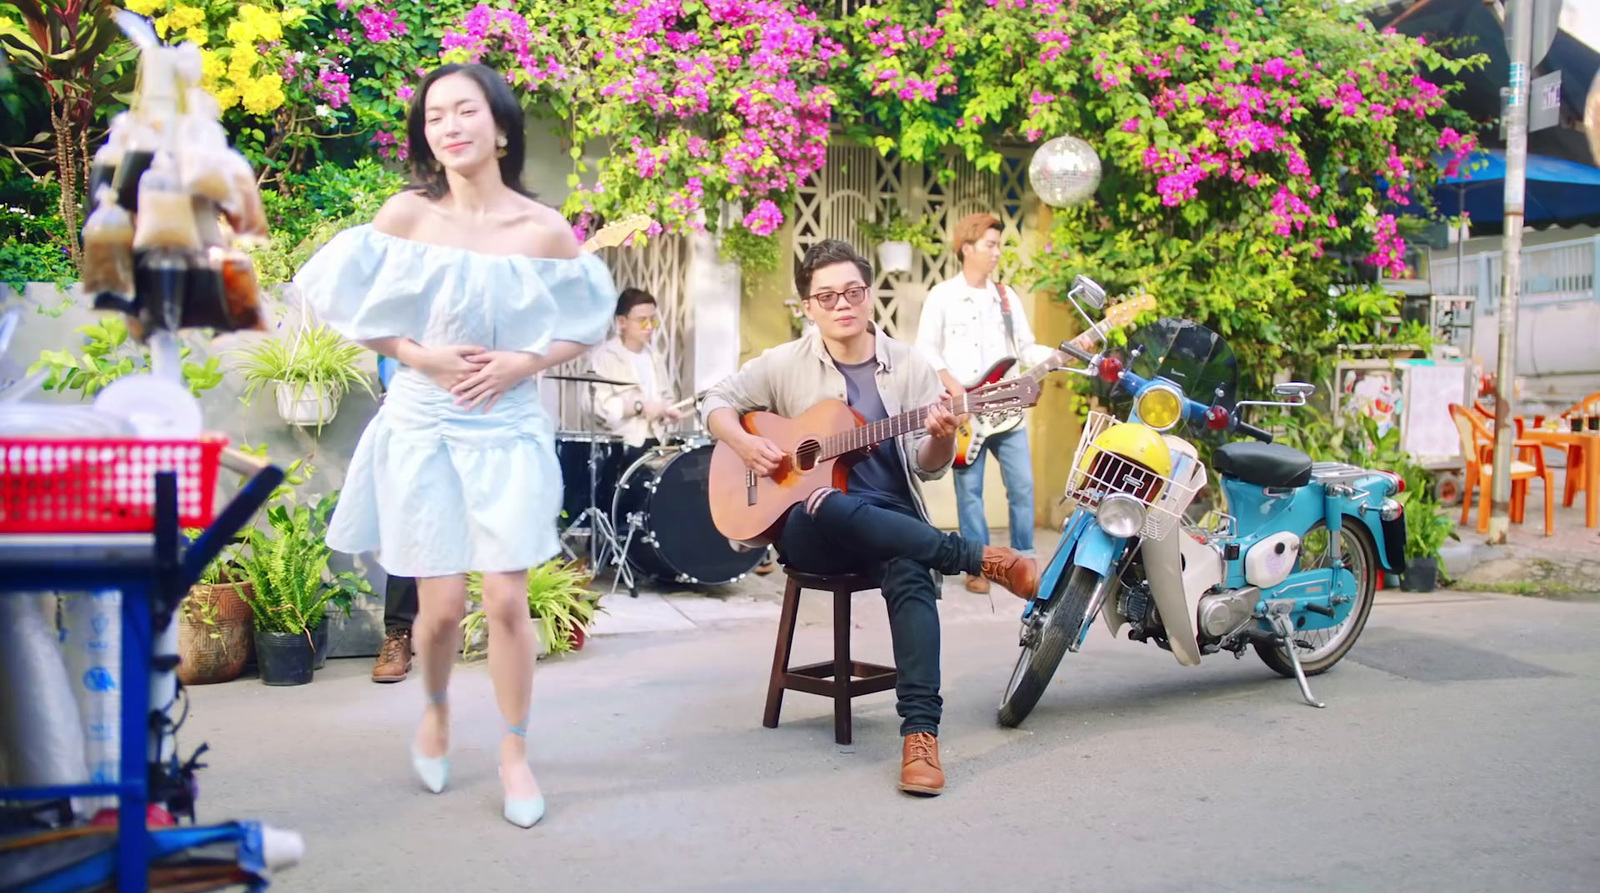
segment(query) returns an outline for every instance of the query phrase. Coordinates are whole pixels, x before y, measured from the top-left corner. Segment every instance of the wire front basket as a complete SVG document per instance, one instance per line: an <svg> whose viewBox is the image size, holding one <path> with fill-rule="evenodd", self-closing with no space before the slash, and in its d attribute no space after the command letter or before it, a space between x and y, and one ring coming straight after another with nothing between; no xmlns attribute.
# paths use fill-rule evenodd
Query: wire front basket
<svg viewBox="0 0 1600 893"><path fill-rule="evenodd" d="M1094 444L1101 435L1119 423L1113 416L1099 412L1090 412L1077 447L1065 495L1091 511L1097 509L1103 499L1114 494L1123 494L1133 497L1146 507L1147 515L1140 537L1148 539L1163 539L1174 525L1182 522L1184 513L1206 478L1188 455L1173 452L1174 475L1164 475L1127 457L1094 448Z"/></svg>

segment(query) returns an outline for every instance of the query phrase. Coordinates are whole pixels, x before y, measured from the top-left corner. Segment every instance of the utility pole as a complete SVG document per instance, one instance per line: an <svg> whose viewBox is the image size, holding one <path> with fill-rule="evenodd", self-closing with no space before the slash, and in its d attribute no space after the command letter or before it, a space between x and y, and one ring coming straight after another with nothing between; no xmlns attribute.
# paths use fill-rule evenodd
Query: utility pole
<svg viewBox="0 0 1600 893"><path fill-rule="evenodd" d="M1512 24L1506 131L1507 136L1502 263L1504 283L1499 309L1499 339L1492 482L1491 487L1492 508L1488 544L1504 545L1509 530L1510 466L1515 436L1512 405L1516 367L1517 329L1521 270L1527 152L1529 75L1535 0L1506 0L1519 6L1516 16L1506 16Z"/></svg>

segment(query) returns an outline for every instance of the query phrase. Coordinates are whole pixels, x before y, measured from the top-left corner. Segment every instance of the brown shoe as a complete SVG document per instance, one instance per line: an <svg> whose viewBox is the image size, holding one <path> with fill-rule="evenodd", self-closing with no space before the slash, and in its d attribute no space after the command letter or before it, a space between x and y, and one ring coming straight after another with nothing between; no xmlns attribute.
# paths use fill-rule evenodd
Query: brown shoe
<svg viewBox="0 0 1600 893"><path fill-rule="evenodd" d="M403 681L410 671L412 662L412 651L411 634L409 629L401 629L388 631L372 672L372 681L382 683L391 683Z"/></svg>
<svg viewBox="0 0 1600 893"><path fill-rule="evenodd" d="M940 763L937 737L930 733L913 733L904 738L902 771L900 789L906 792L933 796L942 793L945 783L945 777Z"/></svg>
<svg viewBox="0 0 1600 893"><path fill-rule="evenodd" d="M1036 563L1033 558L1024 556L1013 548L985 547L982 560L982 576L988 580L999 584L1021 598L1030 599L1038 593L1039 577Z"/></svg>
<svg viewBox="0 0 1600 893"><path fill-rule="evenodd" d="M768 575L774 572L777 566L776 561L770 559L763 562L754 569L754 573L758 575Z"/></svg>
<svg viewBox="0 0 1600 893"><path fill-rule="evenodd" d="M989 581L980 576L969 575L966 576L965 587L969 592L980 594L986 594L990 592L991 587Z"/></svg>

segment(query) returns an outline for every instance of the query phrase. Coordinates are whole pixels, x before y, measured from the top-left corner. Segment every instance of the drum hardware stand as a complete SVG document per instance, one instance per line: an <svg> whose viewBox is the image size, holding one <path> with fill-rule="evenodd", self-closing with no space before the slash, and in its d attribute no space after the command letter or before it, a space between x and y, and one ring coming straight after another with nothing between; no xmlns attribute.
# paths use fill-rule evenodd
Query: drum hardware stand
<svg viewBox="0 0 1600 893"><path fill-rule="evenodd" d="M615 596L617 586L626 578L630 598L638 598L637 580L629 563L627 557L635 533L642 525L642 512L629 512L628 517L628 529L624 542L613 563L618 569L609 594Z"/></svg>
<svg viewBox="0 0 1600 893"><path fill-rule="evenodd" d="M567 528L562 535L562 548L573 560L578 556L567 544L566 540L587 524L589 539L588 555L591 569L610 562L600 560L618 548L614 530L606 513L597 507L598 489L598 468L600 463L597 442L590 441L589 474L590 505Z"/></svg>

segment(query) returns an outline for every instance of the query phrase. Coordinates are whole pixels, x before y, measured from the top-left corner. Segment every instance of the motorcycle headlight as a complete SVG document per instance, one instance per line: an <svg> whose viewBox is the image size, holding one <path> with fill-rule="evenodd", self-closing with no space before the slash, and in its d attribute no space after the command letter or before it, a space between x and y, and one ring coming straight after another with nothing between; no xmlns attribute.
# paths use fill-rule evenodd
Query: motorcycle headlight
<svg viewBox="0 0 1600 893"><path fill-rule="evenodd" d="M1144 390L1136 400L1135 408L1139 421L1158 431L1165 431L1171 429L1181 421L1183 413L1183 398L1174 388L1163 385L1155 385Z"/></svg>
<svg viewBox="0 0 1600 893"><path fill-rule="evenodd" d="M1126 538L1136 536L1143 528L1146 517L1146 508L1138 499L1125 494L1111 494L1102 499L1096 511L1096 517L1099 524L1106 532L1116 537Z"/></svg>

